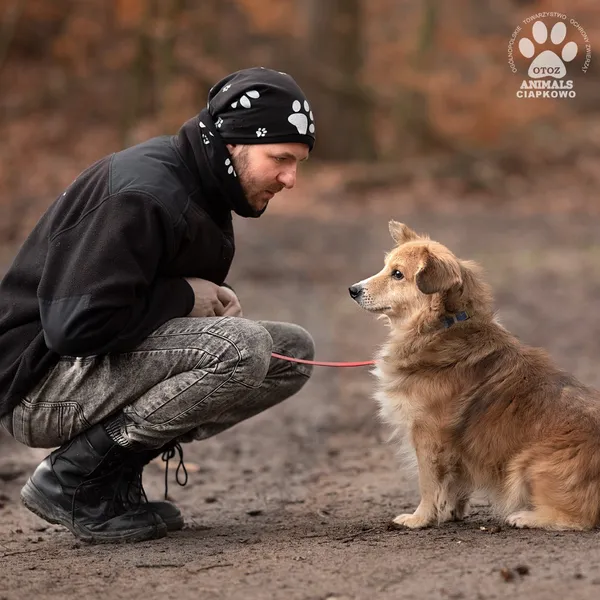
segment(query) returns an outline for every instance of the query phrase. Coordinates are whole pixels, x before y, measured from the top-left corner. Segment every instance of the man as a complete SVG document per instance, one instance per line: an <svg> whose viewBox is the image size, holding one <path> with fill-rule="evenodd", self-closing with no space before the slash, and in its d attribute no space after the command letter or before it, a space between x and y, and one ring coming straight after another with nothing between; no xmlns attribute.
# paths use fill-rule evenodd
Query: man
<svg viewBox="0 0 600 600"><path fill-rule="evenodd" d="M183 125L177 135L156 138L101 159L84 171L48 209L20 250L0 285L0 423L16 440L33 447L57 448L41 463L21 491L22 503L43 519L66 526L78 538L91 542L136 541L157 538L184 525L180 511L169 502L147 502L140 482L143 466L163 452L172 457L179 442L206 439L276 404L300 390L311 374L310 367L272 358L271 351L311 360L315 348L309 333L294 324L245 320L236 294L224 283L234 255L232 211L243 217L260 217L275 194L295 184L298 163L306 159L315 142L312 112L302 91L288 74L255 67L229 75L210 90L207 107Z"/></svg>

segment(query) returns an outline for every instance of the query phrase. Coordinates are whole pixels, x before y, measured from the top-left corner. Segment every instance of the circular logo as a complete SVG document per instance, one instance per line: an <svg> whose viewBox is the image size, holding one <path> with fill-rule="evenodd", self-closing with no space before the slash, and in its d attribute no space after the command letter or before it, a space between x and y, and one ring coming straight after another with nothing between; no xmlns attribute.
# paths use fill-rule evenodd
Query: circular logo
<svg viewBox="0 0 600 600"><path fill-rule="evenodd" d="M544 12L528 17L514 30L508 45L508 63L513 73L521 74L525 77L517 93L518 98L572 98L576 96L572 77L579 73L587 73L591 60L591 45L587 34L584 29L575 19L569 18L565 14L554 12Z"/></svg>

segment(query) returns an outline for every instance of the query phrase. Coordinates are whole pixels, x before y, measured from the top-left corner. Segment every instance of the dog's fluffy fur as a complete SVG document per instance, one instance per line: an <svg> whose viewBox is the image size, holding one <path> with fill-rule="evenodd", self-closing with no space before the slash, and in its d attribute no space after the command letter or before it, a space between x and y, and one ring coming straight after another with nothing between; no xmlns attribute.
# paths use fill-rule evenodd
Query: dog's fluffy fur
<svg viewBox="0 0 600 600"><path fill-rule="evenodd" d="M390 232L397 245L386 257L383 271L349 288L352 296L364 309L384 316L389 321L390 335L377 358L375 372L379 381L377 396L382 418L393 427L400 446L404 435L417 456L421 501L414 513L395 517L394 523L415 529L463 517L473 491L485 491L500 516L515 527L538 527L548 529L588 529L600 524L600 392L589 388L555 366L544 351L524 345L496 321L490 292L474 262L460 260L446 247L412 231L406 225L390 221ZM445 327L442 317L466 311L471 318Z"/></svg>

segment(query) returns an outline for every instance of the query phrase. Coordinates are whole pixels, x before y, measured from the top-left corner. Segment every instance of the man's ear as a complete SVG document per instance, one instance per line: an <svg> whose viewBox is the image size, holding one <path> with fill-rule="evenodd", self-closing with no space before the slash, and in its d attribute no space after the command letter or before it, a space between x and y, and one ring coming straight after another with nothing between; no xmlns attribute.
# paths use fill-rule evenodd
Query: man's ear
<svg viewBox="0 0 600 600"><path fill-rule="evenodd" d="M227 142L226 146L232 158L236 159L243 154L244 151L249 149L252 147L248 144L234 143L232 144Z"/></svg>
<svg viewBox="0 0 600 600"><path fill-rule="evenodd" d="M418 288L422 293L427 294L441 293L449 290L453 287L461 284L462 280L460 266L457 260L452 255L442 256L436 255L426 248L424 248L421 264L416 275L416 284Z"/></svg>
<svg viewBox="0 0 600 600"><path fill-rule="evenodd" d="M420 239L420 236L406 225L402 223L391 220L389 223L389 231L392 238L398 245L404 244L404 243L415 240Z"/></svg>

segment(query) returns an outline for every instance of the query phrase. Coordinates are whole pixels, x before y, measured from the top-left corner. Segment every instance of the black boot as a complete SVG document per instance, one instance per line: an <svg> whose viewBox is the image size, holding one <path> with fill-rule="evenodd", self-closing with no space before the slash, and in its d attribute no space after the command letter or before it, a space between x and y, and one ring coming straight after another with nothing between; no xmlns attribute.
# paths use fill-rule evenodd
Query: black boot
<svg viewBox="0 0 600 600"><path fill-rule="evenodd" d="M144 467L155 458L161 455L166 463L165 480L165 500L167 496L168 459L173 458L176 447L180 453L180 461L177 471L182 467L185 474L185 482L179 485L184 485L187 481L187 472L183 463L183 452L179 444L173 442L159 449L132 453L129 458L126 469L126 477L128 488L124 491L129 503L132 507L141 505L160 516L170 532L182 529L184 525L184 520L180 511L173 503L166 501L148 501L142 483L142 475Z"/></svg>
<svg viewBox="0 0 600 600"><path fill-rule="evenodd" d="M98 424L74 438L53 452L41 463L22 489L21 498L24 505L33 512L50 523L61 524L67 528L78 538L87 542L132 542L160 538L166 535L168 529L160 517L143 507L134 510L122 496L124 481L127 477L125 466L132 453L130 449L119 446L110 438L102 425Z"/></svg>

